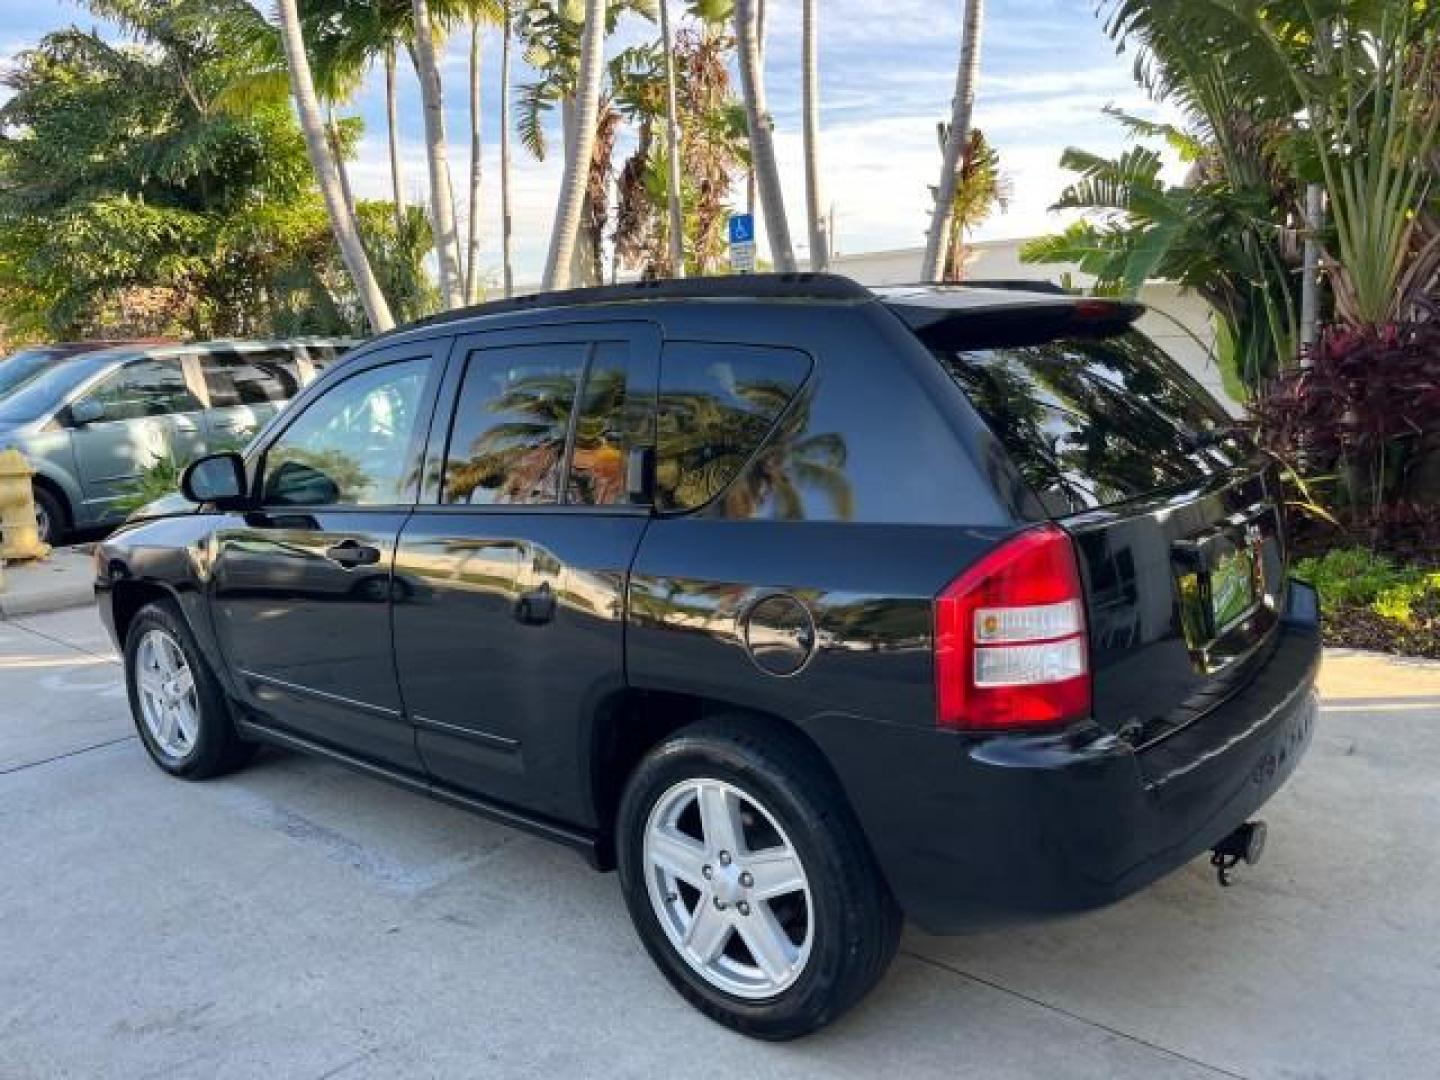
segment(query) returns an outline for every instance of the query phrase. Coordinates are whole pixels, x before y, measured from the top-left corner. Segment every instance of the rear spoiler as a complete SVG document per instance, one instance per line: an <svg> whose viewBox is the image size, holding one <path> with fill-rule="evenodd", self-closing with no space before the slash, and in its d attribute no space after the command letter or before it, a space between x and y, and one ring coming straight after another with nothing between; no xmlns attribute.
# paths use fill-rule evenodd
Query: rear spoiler
<svg viewBox="0 0 1440 1080"><path fill-rule="evenodd" d="M975 297L953 298L942 296L881 296L882 302L923 342L933 348L956 348L1037 343L1059 337L1107 338L1124 333L1146 312L1143 304L1125 300L1060 296L1055 294L1015 292L1001 298L989 297L982 303Z"/></svg>

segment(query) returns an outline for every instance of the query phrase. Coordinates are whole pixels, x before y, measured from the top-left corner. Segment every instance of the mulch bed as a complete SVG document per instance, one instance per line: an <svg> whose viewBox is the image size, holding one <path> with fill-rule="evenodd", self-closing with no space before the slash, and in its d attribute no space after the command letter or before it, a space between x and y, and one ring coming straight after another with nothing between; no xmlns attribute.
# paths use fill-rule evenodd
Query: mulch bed
<svg viewBox="0 0 1440 1080"><path fill-rule="evenodd" d="M1371 650L1388 653L1440 660L1440 598L1433 595L1415 606L1413 625L1407 626L1383 617L1366 607L1346 607L1330 614L1323 621L1322 635L1325 644L1330 646Z"/></svg>

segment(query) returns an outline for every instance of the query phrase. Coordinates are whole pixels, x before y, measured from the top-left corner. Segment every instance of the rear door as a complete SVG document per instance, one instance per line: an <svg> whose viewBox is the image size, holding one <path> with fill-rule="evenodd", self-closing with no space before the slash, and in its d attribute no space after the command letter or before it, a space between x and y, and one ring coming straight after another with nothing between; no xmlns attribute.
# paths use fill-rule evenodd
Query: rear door
<svg viewBox="0 0 1440 1080"><path fill-rule="evenodd" d="M396 557L394 623L396 666L421 753L430 773L442 783L570 821L588 817L588 720L624 683L624 592L626 575L651 513L641 479L653 444L659 333L647 323L558 326L481 334L456 341L443 400L454 405L437 415L423 498L401 536Z"/></svg>
<svg viewBox="0 0 1440 1080"><path fill-rule="evenodd" d="M1218 404L1156 346L1137 332L1062 335L1031 342L1009 330L1000 341L975 340L935 352L995 433L1044 506L1075 537L1087 588L1096 716L1128 739L1143 746L1191 722L1234 690L1278 622L1286 600L1286 560L1279 475L1233 428Z"/></svg>
<svg viewBox="0 0 1440 1080"><path fill-rule="evenodd" d="M300 365L289 349L273 349L261 351L215 348L199 354L198 361L210 400L210 407L204 418L206 441L212 450L239 447L249 440L280 408L297 394L301 386Z"/></svg>

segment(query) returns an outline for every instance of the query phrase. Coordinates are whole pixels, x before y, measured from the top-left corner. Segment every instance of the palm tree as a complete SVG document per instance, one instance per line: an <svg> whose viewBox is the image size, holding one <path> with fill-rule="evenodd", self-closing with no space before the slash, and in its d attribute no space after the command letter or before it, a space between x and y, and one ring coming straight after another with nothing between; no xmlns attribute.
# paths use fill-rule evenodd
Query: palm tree
<svg viewBox="0 0 1440 1080"><path fill-rule="evenodd" d="M939 282L945 265L950 234L949 223L964 150L969 143L976 84L979 77L984 11L984 0L965 0L963 40L949 132L928 235L921 280Z"/></svg>
<svg viewBox="0 0 1440 1080"><path fill-rule="evenodd" d="M729 12L722 23L710 22L698 7L691 7L699 25L681 27L674 36L671 51L676 87L676 115L680 120L679 160L682 176L680 205L687 274L705 275L722 263L728 242L726 234L730 195L737 175L748 162L745 111L733 94L728 66L733 50ZM669 225L671 154L656 133L668 115L664 51L658 47L626 50L612 62L610 91L614 107L635 130L635 147L618 172L613 251L615 267L637 268L646 281L676 273L669 241L675 230Z"/></svg>
<svg viewBox="0 0 1440 1080"><path fill-rule="evenodd" d="M386 118L387 122L387 138L392 190L392 199L398 228L403 227L405 220L405 202L403 176L399 142L397 91L396 46L390 41L384 49Z"/></svg>
<svg viewBox="0 0 1440 1080"><path fill-rule="evenodd" d="M368 320L375 332L383 332L395 326L391 311L373 271L361 240L355 215L347 203L334 157L331 152L302 32L296 0L277 0L282 42L289 70L292 93L314 172L323 196L341 255L358 292Z"/></svg>
<svg viewBox="0 0 1440 1080"><path fill-rule="evenodd" d="M803 130L811 270L822 273L828 269L831 255L828 222L823 196L819 152L819 109L817 0L803 0L802 19L802 64Z"/></svg>
<svg viewBox="0 0 1440 1080"><path fill-rule="evenodd" d="M606 0L585 0L585 4L572 124L568 133L565 168L553 226L543 285L548 291L569 285L572 260L576 249L594 149L604 63L603 49L606 30Z"/></svg>
<svg viewBox="0 0 1440 1080"><path fill-rule="evenodd" d="M420 84L426 132L426 148L431 194L431 213L436 242L441 290L447 307L454 308L463 304L464 291L453 187L450 172L444 112L443 89L437 56L437 29L432 19L428 0L412 0L414 25L413 58Z"/></svg>
<svg viewBox="0 0 1440 1080"><path fill-rule="evenodd" d="M766 104L763 71L758 48L759 16L755 0L736 0L735 16L743 97L746 109L752 160L758 196L763 213L773 264L779 272L795 272L796 266L774 150L770 117Z"/></svg>
<svg viewBox="0 0 1440 1080"><path fill-rule="evenodd" d="M979 128L972 128L970 142L963 158L950 221L950 237L942 281L957 282L963 280L965 263L964 241L969 232L990 217L997 208L1003 212L1008 208L1013 189L1011 181L1000 169L999 156ZM937 132L942 153L948 138L948 125L939 123Z"/></svg>
<svg viewBox="0 0 1440 1080"><path fill-rule="evenodd" d="M659 0L659 17L666 89L666 123L668 234L671 270L673 277L683 278L685 273L680 156L680 134L676 86L674 48L670 32L667 0Z"/></svg>
<svg viewBox="0 0 1440 1080"><path fill-rule="evenodd" d="M513 222L511 201L512 187L510 139L511 117L511 56L513 33L513 0L500 0L503 6L500 137L502 258L504 295L508 300L513 294L512 233Z"/></svg>
<svg viewBox="0 0 1440 1080"><path fill-rule="evenodd" d="M465 270L465 303L476 304L480 297L479 263L480 251L480 221L483 175L482 109L481 82L483 44L480 19L474 17L471 21L469 67L470 158L471 162Z"/></svg>

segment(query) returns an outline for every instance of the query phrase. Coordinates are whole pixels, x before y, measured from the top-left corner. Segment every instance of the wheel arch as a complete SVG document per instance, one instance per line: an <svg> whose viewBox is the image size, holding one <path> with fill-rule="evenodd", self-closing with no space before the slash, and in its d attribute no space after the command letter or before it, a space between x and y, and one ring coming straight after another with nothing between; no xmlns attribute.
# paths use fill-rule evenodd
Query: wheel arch
<svg viewBox="0 0 1440 1080"><path fill-rule="evenodd" d="M589 800L598 839L598 865L601 870L615 869L614 833L619 805L628 779L645 755L665 738L696 723L722 718L788 741L814 759L834 780L837 790L844 792L839 775L821 745L801 726L782 715L714 697L671 692L628 690L613 694L596 709L589 735Z"/></svg>
<svg viewBox="0 0 1440 1080"><path fill-rule="evenodd" d="M110 587L112 618L118 645L123 651L130 626L142 609L152 603L168 601L184 614L177 593L171 588L151 579L122 579L112 582Z"/></svg>

